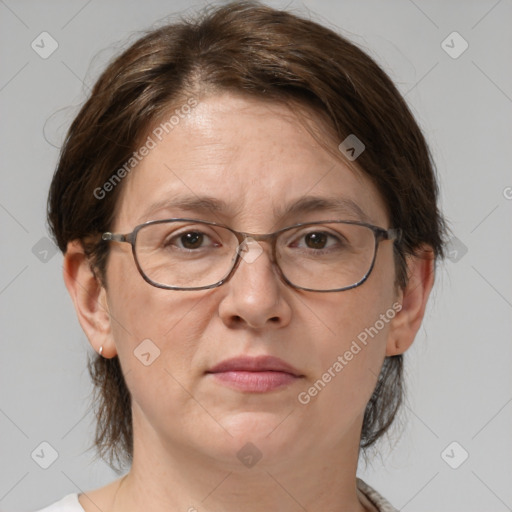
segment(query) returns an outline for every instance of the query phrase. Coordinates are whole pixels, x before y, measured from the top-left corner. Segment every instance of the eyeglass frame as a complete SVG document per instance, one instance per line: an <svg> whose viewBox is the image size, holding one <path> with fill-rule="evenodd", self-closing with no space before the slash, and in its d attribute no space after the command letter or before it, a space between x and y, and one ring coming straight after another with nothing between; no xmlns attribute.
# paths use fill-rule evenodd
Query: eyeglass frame
<svg viewBox="0 0 512 512"><path fill-rule="evenodd" d="M265 241L271 243L271 261L277 268L279 277L287 284L294 289L323 293L324 292L337 292L346 291L361 286L369 277L374 267L380 242L390 240L397 244L401 242L402 234L401 228L391 228L387 229L361 221L345 220L326 220L305 222L292 225L267 234L257 234L237 231L223 224L204 220L188 218L171 218L148 221L138 225L129 233L124 234L120 233L104 232L101 236L101 241L111 241L131 244L133 257L138 271L146 282L157 288L180 291L190 291L210 289L218 287L227 282L234 274L239 265L242 257L238 248L249 238L258 241ZM211 285L187 288L164 285L151 280L142 269L138 260L135 247L137 234L140 230L149 225L176 222L180 221L197 222L226 229L235 235L238 241L236 256L232 265L231 269L223 279ZM292 229L310 225L328 224L336 223L362 226L368 228L373 232L375 241L373 258L369 269L359 281L351 285L337 289L319 290L302 287L294 284L284 275L276 255L276 240L281 233Z"/></svg>

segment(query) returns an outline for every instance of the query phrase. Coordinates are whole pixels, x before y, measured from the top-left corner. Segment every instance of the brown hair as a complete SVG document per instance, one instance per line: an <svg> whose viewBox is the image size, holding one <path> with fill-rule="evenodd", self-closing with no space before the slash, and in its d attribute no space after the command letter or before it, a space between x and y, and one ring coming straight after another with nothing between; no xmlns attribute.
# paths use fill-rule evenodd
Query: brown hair
<svg viewBox="0 0 512 512"><path fill-rule="evenodd" d="M68 241L80 239L98 277L103 283L108 245L97 241L98 234L109 230L113 222L122 182L101 199L95 194L133 155L154 124L172 109L185 103L189 96L198 97L216 91L233 91L282 103L292 99L310 107L327 119L340 142L353 133L367 146L356 162L377 187L387 206L391 225L403 229L403 239L395 247L397 285L404 287L407 281L405 255L414 255L423 244L431 245L436 257L442 257L445 225L437 206L438 191L434 166L426 141L407 105L386 73L365 53L345 38L315 22L253 2L241 1L205 10L194 19L179 21L148 32L109 64L96 83L88 99L70 126L50 189L48 204L48 219L51 231L61 251L65 252ZM130 394L123 377L118 357L107 359L95 355L88 365L95 388L97 427L94 444L99 453L113 468L115 460L129 463L132 459L133 439ZM361 437L361 448L369 447L386 432L395 417L403 398L403 380L402 355L385 358L375 390L366 408Z"/></svg>

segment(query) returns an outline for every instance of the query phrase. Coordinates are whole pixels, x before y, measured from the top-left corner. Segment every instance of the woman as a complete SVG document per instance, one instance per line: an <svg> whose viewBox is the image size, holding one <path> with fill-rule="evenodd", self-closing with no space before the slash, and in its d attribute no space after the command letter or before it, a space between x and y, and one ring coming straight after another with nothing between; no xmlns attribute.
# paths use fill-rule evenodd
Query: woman
<svg viewBox="0 0 512 512"><path fill-rule="evenodd" d="M355 476L360 449L369 447L389 429L402 400L402 355L411 345L421 323L433 282L436 259L443 256L444 223L437 206L437 185L428 147L416 122L392 82L373 60L344 38L311 21L252 2L239 2L212 9L198 19L165 26L143 36L107 67L70 128L50 190L48 216L53 235L64 256L64 279L83 329L98 355L90 367L98 398L96 448L106 460L130 464L129 473L101 489L70 495L45 510L124 512L177 510L384 511L395 510L380 494Z"/></svg>

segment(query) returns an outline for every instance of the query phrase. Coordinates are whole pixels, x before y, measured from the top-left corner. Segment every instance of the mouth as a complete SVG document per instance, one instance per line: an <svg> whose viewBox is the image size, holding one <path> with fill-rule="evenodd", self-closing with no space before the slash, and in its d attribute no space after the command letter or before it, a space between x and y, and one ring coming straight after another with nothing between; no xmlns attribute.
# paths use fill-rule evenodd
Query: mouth
<svg viewBox="0 0 512 512"><path fill-rule="evenodd" d="M218 364L205 373L210 374L220 383L237 390L249 392L262 393L267 392L288 386L296 382L304 377L295 367L276 357L270 356L265 356L253 357L243 356L226 360Z"/></svg>

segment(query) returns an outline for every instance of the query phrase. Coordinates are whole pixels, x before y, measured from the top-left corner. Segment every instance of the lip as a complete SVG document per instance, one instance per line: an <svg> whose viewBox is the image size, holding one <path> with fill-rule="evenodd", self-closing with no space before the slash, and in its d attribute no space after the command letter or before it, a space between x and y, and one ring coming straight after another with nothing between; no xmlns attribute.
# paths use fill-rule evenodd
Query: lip
<svg viewBox="0 0 512 512"><path fill-rule="evenodd" d="M266 372L271 371L287 373L293 376L298 377L302 376L298 370L281 359L273 356L259 356L255 357L245 356L241 356L228 359L223 361L206 372L209 373L216 373L234 371L259 372Z"/></svg>
<svg viewBox="0 0 512 512"><path fill-rule="evenodd" d="M272 356L262 356L254 357L242 356L225 360L215 366L206 372L206 374L211 374L220 382L228 386L238 390L250 392L266 392L287 386L304 376L295 367L276 357Z"/></svg>

